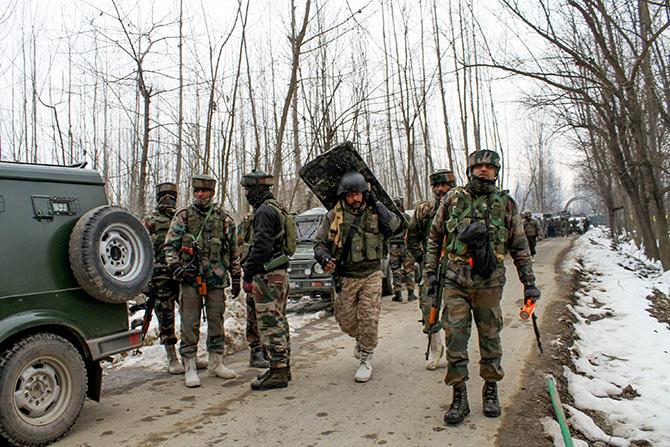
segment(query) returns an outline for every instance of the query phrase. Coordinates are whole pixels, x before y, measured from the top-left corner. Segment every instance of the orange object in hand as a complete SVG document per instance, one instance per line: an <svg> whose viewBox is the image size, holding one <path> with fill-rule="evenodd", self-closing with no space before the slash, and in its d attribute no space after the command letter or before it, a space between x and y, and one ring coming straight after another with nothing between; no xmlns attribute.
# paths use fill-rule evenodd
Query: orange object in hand
<svg viewBox="0 0 670 447"><path fill-rule="evenodd" d="M199 295L203 296L207 295L207 286L201 275L197 275L196 278L197 290Z"/></svg>
<svg viewBox="0 0 670 447"><path fill-rule="evenodd" d="M536 305L537 304L530 299L527 299L525 305L521 309L519 315L522 320L527 320L533 313Z"/></svg>

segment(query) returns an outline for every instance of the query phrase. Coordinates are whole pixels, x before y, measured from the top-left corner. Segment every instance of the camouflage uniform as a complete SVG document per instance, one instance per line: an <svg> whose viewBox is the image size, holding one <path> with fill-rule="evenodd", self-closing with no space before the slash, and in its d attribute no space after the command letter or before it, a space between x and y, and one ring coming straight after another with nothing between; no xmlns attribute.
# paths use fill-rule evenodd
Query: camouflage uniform
<svg viewBox="0 0 670 447"><path fill-rule="evenodd" d="M535 256L536 252L536 246L538 238L543 238L543 232L541 227L539 223L536 219L532 218L532 214L529 212L524 213L523 224L524 232L528 241L531 256Z"/></svg>
<svg viewBox="0 0 670 447"><path fill-rule="evenodd" d="M357 340L362 352L372 353L377 346L378 338L378 320L381 308L381 288L382 282L381 263L386 236L392 231L393 227L398 228L400 223L397 217L393 215L392 222L383 223L378 212L367 204L356 210L349 206L344 200L340 200L334 209L329 210L316 236L314 245L315 259L323 265L333 256L342 266L340 273L342 281L341 292L337 295L335 303L335 317L343 331ZM351 248L347 259L342 260L343 244L356 218L360 219L358 229L351 239ZM391 231L383 226L391 224Z"/></svg>
<svg viewBox="0 0 670 447"><path fill-rule="evenodd" d="M151 282L151 293L155 298L154 309L159 325L160 343L164 345L174 345L178 342L175 333L175 304L179 295L179 283L172 278L167 268L164 249L164 241L175 212L174 207L164 207L159 204L152 213L144 218L143 222L151 238L154 250L154 270Z"/></svg>
<svg viewBox="0 0 670 447"><path fill-rule="evenodd" d="M201 249L201 258L198 267L202 274L208 292L202 297L198 292L195 278L181 282L181 336L180 353L183 358L191 358L196 355L199 336L199 325L202 307L204 302L208 325L207 340L207 351L224 354L224 322L225 300L224 289L230 285L229 273L232 281L239 281L241 270L236 248L236 226L231 216L223 208L212 202L209 207L203 208L195 204L190 205L176 212L165 240L165 251L167 263L174 270L176 266L190 264L195 254L189 252L197 246Z"/></svg>
<svg viewBox="0 0 670 447"><path fill-rule="evenodd" d="M451 191L441 204L431 226L426 254L426 275L434 282L438 264L442 261L442 278L436 278L443 283L449 329L451 333L447 352L448 368L444 383L454 386L454 400L444 419L449 424L460 423L469 412L465 383L468 379L468 345L473 317L478 330L480 357L480 376L486 381L483 391L484 415L496 418L500 413L496 384L504 375L501 363L502 352L500 341L503 319L500 304L505 278L504 260L508 250L514 260L519 278L527 289L537 291L530 256L522 222L515 203L506 191L500 191L494 184L495 180L480 179L472 174L472 169L481 165L496 167L496 177L500 167L498 155L491 151L477 151L470 155L468 162L469 181L465 187L458 187ZM471 261L475 255L461 239L469 224L484 223L488 238L484 244L490 257L492 272L487 276L481 276L472 271L486 264L475 262L472 267ZM443 246L445 253L441 261L440 256Z"/></svg>
<svg viewBox="0 0 670 447"><path fill-rule="evenodd" d="M414 258L408 251L405 241L406 230L395 234L388 239L389 249L389 261L393 274L393 286L395 294L399 299L403 281L405 283L408 293L408 300L412 299L415 285ZM405 213L406 221L410 222L410 216Z"/></svg>
<svg viewBox="0 0 670 447"><path fill-rule="evenodd" d="M273 183L273 176L264 173L253 171L242 177L241 183L245 190L245 195L249 204L253 206L252 231L248 254L243 267L244 290L253 297L259 340L269 358L269 370L250 384L252 389L259 390L286 387L291 379L290 366L290 328L286 315L289 287L287 271L289 256L296 247L289 247L288 232L288 225L292 225L292 219L286 210L273 196L269 188Z"/></svg>

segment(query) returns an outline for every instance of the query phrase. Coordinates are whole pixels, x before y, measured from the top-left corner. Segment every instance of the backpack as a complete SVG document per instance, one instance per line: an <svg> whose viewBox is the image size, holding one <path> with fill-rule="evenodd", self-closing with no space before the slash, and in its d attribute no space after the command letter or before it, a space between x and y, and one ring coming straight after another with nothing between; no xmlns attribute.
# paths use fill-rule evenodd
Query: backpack
<svg viewBox="0 0 670 447"><path fill-rule="evenodd" d="M297 245L297 235L295 223L293 218L277 200L273 198L266 201L263 203L270 205L279 212L282 230L274 236L274 241L282 237L282 253L288 256L292 256L295 252Z"/></svg>

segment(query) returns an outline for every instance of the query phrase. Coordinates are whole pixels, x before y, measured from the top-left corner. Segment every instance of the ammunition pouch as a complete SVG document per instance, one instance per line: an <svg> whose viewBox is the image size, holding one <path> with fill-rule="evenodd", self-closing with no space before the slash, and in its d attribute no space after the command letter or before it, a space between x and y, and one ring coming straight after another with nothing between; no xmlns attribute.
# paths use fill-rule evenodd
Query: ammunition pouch
<svg viewBox="0 0 670 447"><path fill-rule="evenodd" d="M472 273L486 279L494 273L497 268L497 259L488 235L489 233L488 227L485 222L478 220L458 229L457 239L467 245L469 254L472 260Z"/></svg>

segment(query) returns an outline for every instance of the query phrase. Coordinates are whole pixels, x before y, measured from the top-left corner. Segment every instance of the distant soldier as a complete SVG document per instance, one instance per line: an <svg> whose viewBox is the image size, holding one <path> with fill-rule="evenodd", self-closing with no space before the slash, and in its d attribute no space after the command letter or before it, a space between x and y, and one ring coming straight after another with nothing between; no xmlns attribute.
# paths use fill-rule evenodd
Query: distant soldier
<svg viewBox="0 0 670 447"><path fill-rule="evenodd" d="M334 275L341 280L341 286L335 286L338 293L334 305L335 317L342 330L356 340L354 356L361 361L354 377L357 382L368 382L372 373L372 356L378 342L378 321L381 308L382 278L381 264L385 239L400 228L400 219L392 213L374 197L362 173L352 171L343 175L337 189L338 201L334 208L329 210L320 227L314 243L315 258L327 273L335 271Z"/></svg>
<svg viewBox="0 0 670 447"><path fill-rule="evenodd" d="M177 340L175 333L175 304L179 295L179 283L172 279L166 263L164 248L164 241L176 209L177 193L177 184L169 182L165 182L156 185L156 207L152 213L144 218L143 223L150 235L154 251L154 269L149 292L154 298L154 310L158 321L160 342L164 346L167 356L169 374L184 374L184 368L177 358L175 347Z"/></svg>
<svg viewBox="0 0 670 447"><path fill-rule="evenodd" d="M473 318L477 327L480 353L480 375L485 381L482 394L484 416L497 418L501 413L496 384L505 376L501 364L502 351L500 341L503 319L500 305L505 279L504 259L508 251L512 255L520 281L524 286L524 297L536 301L541 293L536 287L528 246L520 216L513 200L505 191L500 191L495 185L500 168L500 156L491 150L478 150L468 156L468 184L451 191L441 204L431 226L425 261L426 276L429 287L436 288L441 280L445 291L447 316L450 333L447 356L448 366L445 383L453 388L453 400L444 417L446 424L458 424L470 413L466 384L468 378L468 344ZM437 278L438 264L442 250L446 253L442 258L442 278Z"/></svg>
<svg viewBox="0 0 670 447"><path fill-rule="evenodd" d="M274 182L274 177L256 170L242 176L241 184L244 188L246 199L253 208L253 216L252 225L253 237L243 268L244 291L253 297L256 315L257 329L261 344L269 358L269 369L250 383L253 390L264 390L287 387L291 379L290 362L290 327L286 316L289 288L287 268L289 260L295 249L295 233L292 218L285 209L274 197L270 189Z"/></svg>
<svg viewBox="0 0 670 447"><path fill-rule="evenodd" d="M249 366L256 368L269 368L269 363L267 357L260 340L254 297L252 293L246 294L246 337L250 352ZM250 249L253 242L253 212L249 212L243 218L238 227L238 252L240 255L240 262L243 266L249 254Z"/></svg>
<svg viewBox="0 0 670 447"><path fill-rule="evenodd" d="M559 230L560 234L562 237L566 237L569 235L569 231L570 225L567 217L563 216L561 218L560 216L559 226Z"/></svg>
<svg viewBox="0 0 670 447"><path fill-rule="evenodd" d="M536 253L536 247L538 239L542 239L544 236L541 226L537 220L533 218L530 210L525 210L523 213L523 226L526 237L528 241L531 257L533 260Z"/></svg>
<svg viewBox="0 0 670 447"><path fill-rule="evenodd" d="M224 289L230 285L232 297L237 297L240 292L240 280L241 270L236 248L236 226L230 214L213 201L216 183L214 178L204 175L194 175L192 179L194 198L193 204L181 209L175 214L165 240L165 251L167 264L174 278L180 282L181 332L180 354L185 364L185 382L187 387L196 387L201 385L196 370L196 355L199 336L201 309L204 304L207 321L207 350L209 354L208 370L210 375L228 379L236 377L234 371L223 365L224 344L224 322L225 298Z"/></svg>
<svg viewBox="0 0 670 447"><path fill-rule="evenodd" d="M402 284L405 283L407 291L407 301L411 301L415 300L414 290L415 284L414 259L412 255L408 252L405 241L406 225L402 225L400 230L393 235L388 239L389 249L389 261L393 274L393 278L394 296L392 300L398 302L402 302ZM393 200L399 210L404 213L408 223L411 217L405 213L404 204L404 200L401 196Z"/></svg>
<svg viewBox="0 0 670 447"><path fill-rule="evenodd" d="M418 263L422 265L427 245L429 231L441 201L451 189L456 186L456 178L453 172L449 170L437 170L429 176L434 199L421 202L417 204L407 231L407 247ZM446 367L444 343L439 334L434 334L431 338L429 357L426 366L430 371L440 367ZM419 293L419 306L422 313L422 324L426 324L428 320L428 314L431 304L428 298L428 289L422 277ZM445 319L443 326L447 345L449 337L448 326ZM433 328L425 327L424 326L425 333Z"/></svg>
<svg viewBox="0 0 670 447"><path fill-rule="evenodd" d="M583 227L582 233L586 233L589 230L591 223L588 217L585 216L582 223Z"/></svg>

